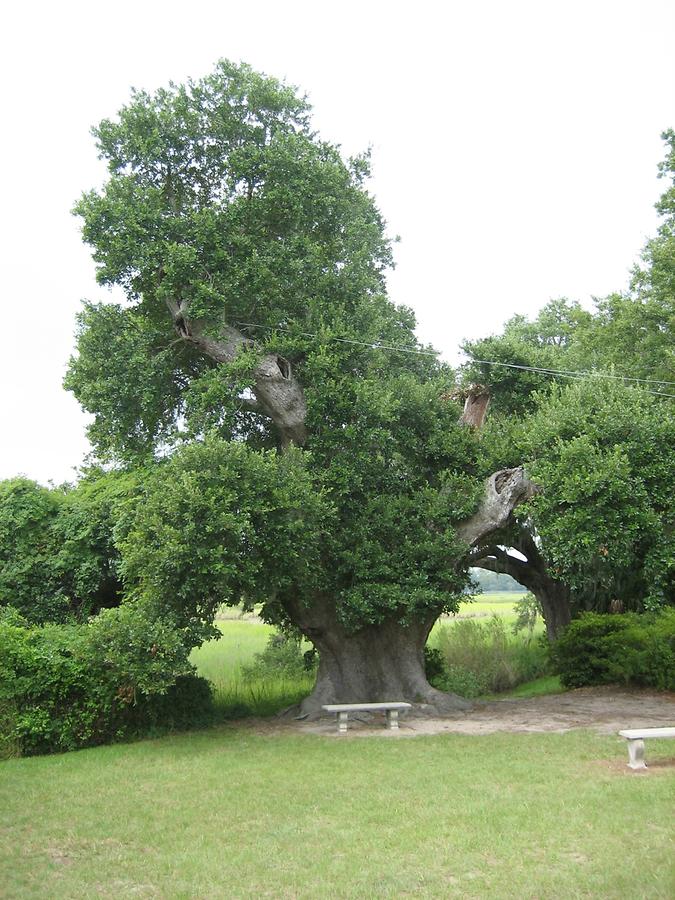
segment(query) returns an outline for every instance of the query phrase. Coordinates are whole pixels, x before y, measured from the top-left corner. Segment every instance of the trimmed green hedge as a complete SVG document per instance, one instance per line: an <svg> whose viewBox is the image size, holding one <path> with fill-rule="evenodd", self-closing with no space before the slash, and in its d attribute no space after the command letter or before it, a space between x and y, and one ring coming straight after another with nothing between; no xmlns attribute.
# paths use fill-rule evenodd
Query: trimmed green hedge
<svg viewBox="0 0 675 900"><path fill-rule="evenodd" d="M184 728L206 723L211 717L212 701L210 683L195 675L181 634L167 623L148 618L142 608L130 604L102 612L85 624L30 626L15 610L6 610L0 617L0 757L66 751L144 734L157 729Z"/></svg>
<svg viewBox="0 0 675 900"><path fill-rule="evenodd" d="M658 614L640 615L633 613L619 615L588 613L573 621L551 649L554 668L564 685L570 688L609 683L622 683L653 687L660 690L675 690L675 609L669 607Z"/></svg>

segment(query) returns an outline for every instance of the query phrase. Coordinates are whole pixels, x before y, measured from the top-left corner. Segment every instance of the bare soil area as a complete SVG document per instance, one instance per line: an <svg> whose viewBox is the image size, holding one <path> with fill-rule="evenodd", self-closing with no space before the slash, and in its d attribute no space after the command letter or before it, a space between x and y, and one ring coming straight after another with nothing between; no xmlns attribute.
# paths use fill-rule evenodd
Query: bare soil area
<svg viewBox="0 0 675 900"><path fill-rule="evenodd" d="M348 736L361 737L377 736L400 737L425 734L456 733L473 735L500 732L551 732L562 733L574 729L592 729L602 733L614 733L624 728L675 726L675 694L622 689L612 686L575 689L564 693L524 699L497 700L475 704L473 710L451 718L401 717L399 731L391 731L383 728L383 718L364 715L350 715ZM338 736L334 719L323 719L318 721L275 723L275 727L284 730L291 728L304 732Z"/></svg>
<svg viewBox="0 0 675 900"><path fill-rule="evenodd" d="M561 733L574 729L588 728L603 733L614 733L620 729L642 727L655 727L675 724L675 694L622 690L612 687L578 688L564 693L524 699L498 700L476 705L474 709L458 719L411 720L407 725L419 733L435 733L445 731L468 734L481 734L499 732L554 732Z"/></svg>

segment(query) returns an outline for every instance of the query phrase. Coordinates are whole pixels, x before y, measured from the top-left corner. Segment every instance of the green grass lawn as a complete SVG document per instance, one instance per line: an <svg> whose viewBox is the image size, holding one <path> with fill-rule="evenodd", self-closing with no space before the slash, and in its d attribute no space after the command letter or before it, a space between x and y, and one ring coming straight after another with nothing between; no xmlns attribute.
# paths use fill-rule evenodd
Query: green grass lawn
<svg viewBox="0 0 675 900"><path fill-rule="evenodd" d="M626 746L615 737L592 733L344 738L262 732L253 726L225 725L206 731L49 757L13 760L0 764L0 895L4 898L253 898L442 897L493 898L671 898L673 889L672 805L675 774L672 742L649 742L650 771L637 775L625 768Z"/></svg>

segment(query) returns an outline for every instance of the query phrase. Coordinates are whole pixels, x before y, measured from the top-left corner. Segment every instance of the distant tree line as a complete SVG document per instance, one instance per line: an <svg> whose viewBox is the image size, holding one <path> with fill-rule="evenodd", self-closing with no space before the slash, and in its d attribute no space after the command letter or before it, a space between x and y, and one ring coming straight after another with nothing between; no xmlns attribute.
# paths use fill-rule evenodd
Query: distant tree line
<svg viewBox="0 0 675 900"><path fill-rule="evenodd" d="M517 592L524 593L527 589L508 575L479 568L475 568L471 570L472 580L477 583L481 591L485 593Z"/></svg>

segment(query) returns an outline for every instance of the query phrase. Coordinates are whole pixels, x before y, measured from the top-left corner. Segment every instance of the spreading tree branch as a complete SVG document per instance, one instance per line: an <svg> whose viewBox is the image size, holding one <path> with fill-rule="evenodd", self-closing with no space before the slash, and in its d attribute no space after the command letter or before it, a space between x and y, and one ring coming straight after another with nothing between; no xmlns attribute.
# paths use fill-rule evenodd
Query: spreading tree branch
<svg viewBox="0 0 675 900"><path fill-rule="evenodd" d="M278 430L283 448L291 444L303 445L307 439L306 420L307 408L303 390L299 382L294 378L290 361L276 354L266 354L259 359L253 371L253 392L255 396L255 409L271 418ZM234 327L227 325L222 325L216 336L206 333L197 321L188 318L189 305L183 301L168 299L167 304L176 331L180 338L189 343L215 362L221 364L233 362L237 355L242 349L254 346L253 342Z"/></svg>
<svg viewBox="0 0 675 900"><path fill-rule="evenodd" d="M533 496L538 488L526 475L522 466L496 471L488 479L485 485L484 494L479 507L475 514L457 526L456 531L460 540L472 547L485 540L488 536L506 526L517 506Z"/></svg>

